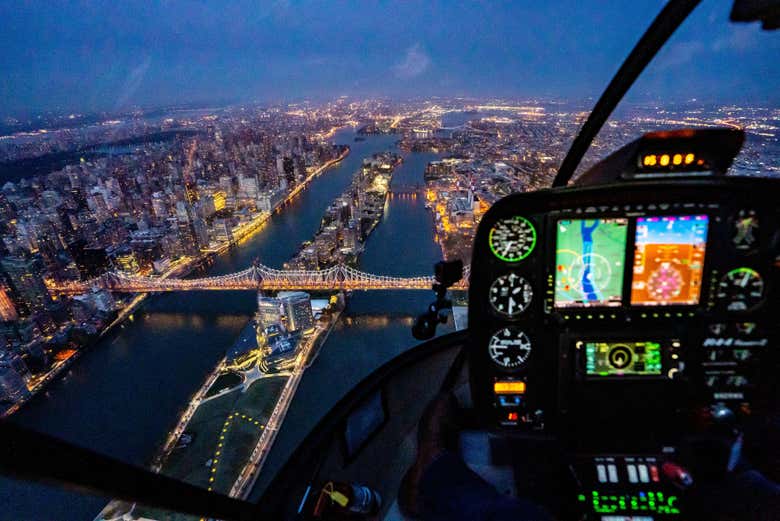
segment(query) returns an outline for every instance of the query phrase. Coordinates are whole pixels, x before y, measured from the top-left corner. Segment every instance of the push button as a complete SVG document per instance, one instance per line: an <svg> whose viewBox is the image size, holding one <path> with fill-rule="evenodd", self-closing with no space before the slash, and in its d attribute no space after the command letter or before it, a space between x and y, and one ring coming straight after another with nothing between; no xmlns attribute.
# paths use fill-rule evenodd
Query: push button
<svg viewBox="0 0 780 521"><path fill-rule="evenodd" d="M618 481L618 477L616 465L612 464L608 464L607 469L610 483L617 483Z"/></svg>
<svg viewBox="0 0 780 521"><path fill-rule="evenodd" d="M627 464L627 469L628 479L630 483L637 483L638 481L637 467L633 464L629 464L628 466Z"/></svg>
<svg viewBox="0 0 780 521"><path fill-rule="evenodd" d="M606 483L607 481L607 476L606 469L605 465L601 464L596 465L597 474L597 478L600 483Z"/></svg>

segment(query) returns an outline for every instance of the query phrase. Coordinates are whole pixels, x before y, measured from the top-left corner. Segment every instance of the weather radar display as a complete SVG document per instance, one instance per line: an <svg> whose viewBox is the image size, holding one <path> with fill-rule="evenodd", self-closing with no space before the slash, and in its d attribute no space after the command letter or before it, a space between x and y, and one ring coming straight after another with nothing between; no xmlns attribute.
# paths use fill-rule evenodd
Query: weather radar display
<svg viewBox="0 0 780 521"><path fill-rule="evenodd" d="M631 300L632 305L694 305L699 303L708 225L708 217L703 215L647 217L637 219Z"/></svg>
<svg viewBox="0 0 780 521"><path fill-rule="evenodd" d="M628 220L624 218L609 219L577 220L561 220L557 222L555 284L554 305L558 307L619 306L622 302L623 282Z"/></svg>

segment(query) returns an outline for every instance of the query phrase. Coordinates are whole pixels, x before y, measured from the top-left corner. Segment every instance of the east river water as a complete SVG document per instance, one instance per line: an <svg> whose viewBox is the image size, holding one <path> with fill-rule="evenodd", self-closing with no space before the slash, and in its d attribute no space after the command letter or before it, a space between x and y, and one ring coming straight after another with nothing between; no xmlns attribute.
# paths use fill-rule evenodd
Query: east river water
<svg viewBox="0 0 780 521"><path fill-rule="evenodd" d="M256 295L252 292L194 292L153 296L127 322L84 354L65 374L11 417L13 421L135 464L147 466L188 401L255 311ZM257 486L259 491L305 435L340 397L375 368L416 343L410 333L411 321L433 298L432 292L353 292L346 309L311 368L305 374ZM354 141L354 129L345 129L333 136L336 143L350 145L351 153L338 165L313 180L288 206L272 217L261 231L193 276L222 274L244 269L257 258L264 264L278 268L295 253L301 242L312 237L328 204L347 187L363 158L377 152L395 149L396 136L366 136L364 141ZM390 197L382 221L367 241L360 268L379 275L428 275L441 254L433 238L432 214L424 206L424 197ZM58 488L0 478L0 520L88 521L92 519L110 499L71 492ZM393 186L422 185L425 165L438 156L431 153L410 153L394 173Z"/></svg>

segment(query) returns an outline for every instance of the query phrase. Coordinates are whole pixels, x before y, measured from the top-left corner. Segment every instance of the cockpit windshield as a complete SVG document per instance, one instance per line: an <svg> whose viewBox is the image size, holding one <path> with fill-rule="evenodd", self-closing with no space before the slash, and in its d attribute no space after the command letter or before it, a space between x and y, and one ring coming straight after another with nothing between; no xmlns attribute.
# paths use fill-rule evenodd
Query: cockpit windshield
<svg viewBox="0 0 780 521"><path fill-rule="evenodd" d="M416 316L430 304L434 263L445 258L469 265L479 219L503 196L547 188L601 91L663 5L659 0L612 3L584 1L467 4L418 2L391 4L278 1L269 3L205 1L193 2L4 3L0 122L0 413L6 420L214 492L245 499L268 484L296 446L332 406L364 377L417 342L411 332ZM607 122L577 170L578 175L646 131L733 126L745 130L745 142L728 175L780 177L780 38L754 24L728 24L731 2L712 1L695 10L656 57ZM17 520L174 519L155 509L0 476L0 518ZM620 306L626 239L638 224L616 217L592 231L584 220L559 221L557 242L581 249L587 238L617 277L597 292L554 281L555 307ZM525 237L523 242L504 241L494 255L507 262L524 259L523 245L544 241L531 226L515 220L504 233ZM468 327L464 281L453 291L453 309L438 335ZM676 239L694 254L708 221L691 214ZM658 299L631 292L632 304ZM694 293L668 298L696 304ZM667 223L646 223L649 237Z"/></svg>

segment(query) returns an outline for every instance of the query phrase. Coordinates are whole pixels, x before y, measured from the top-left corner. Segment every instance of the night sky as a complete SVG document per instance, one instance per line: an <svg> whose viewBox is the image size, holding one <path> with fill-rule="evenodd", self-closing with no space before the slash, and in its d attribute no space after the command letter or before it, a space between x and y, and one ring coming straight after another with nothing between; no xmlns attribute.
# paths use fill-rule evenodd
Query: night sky
<svg viewBox="0 0 780 521"><path fill-rule="evenodd" d="M326 99L341 95L406 97L440 95L526 97L554 97L577 100L598 96L629 51L664 3L660 1L530 1L467 3L445 1L391 2L279 1L232 2L227 0L179 1L128 0L106 2L29 0L0 2L0 116L55 108L76 111L113 110L173 103L212 103L254 101L293 101L301 98ZM691 99L777 106L780 102L780 32L763 32L758 24L733 24L727 21L731 2L704 1L651 65L629 95L634 101L657 100L668 102Z"/></svg>

